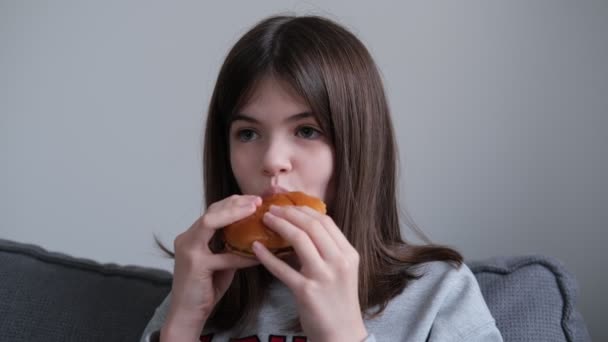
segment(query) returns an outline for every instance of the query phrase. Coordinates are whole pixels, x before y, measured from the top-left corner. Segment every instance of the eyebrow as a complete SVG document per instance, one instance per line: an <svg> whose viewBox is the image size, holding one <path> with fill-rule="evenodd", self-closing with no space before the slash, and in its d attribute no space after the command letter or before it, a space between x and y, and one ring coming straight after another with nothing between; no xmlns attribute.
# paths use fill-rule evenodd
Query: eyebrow
<svg viewBox="0 0 608 342"><path fill-rule="evenodd" d="M291 122L295 122L311 117L315 118L313 114L309 112L304 112L296 114L290 116L283 121L289 123ZM240 120L256 124L257 124L261 123L256 119L248 115L242 113L238 113L232 117L231 123Z"/></svg>

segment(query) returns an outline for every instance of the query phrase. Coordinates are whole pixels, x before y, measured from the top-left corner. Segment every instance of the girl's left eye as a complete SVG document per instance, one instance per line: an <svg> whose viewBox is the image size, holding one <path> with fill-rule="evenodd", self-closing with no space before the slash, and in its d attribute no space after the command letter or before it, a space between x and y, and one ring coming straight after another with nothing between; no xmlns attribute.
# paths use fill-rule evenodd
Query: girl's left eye
<svg viewBox="0 0 608 342"><path fill-rule="evenodd" d="M321 132L318 130L312 127L308 126L298 127L296 134L297 136L308 139L313 139L317 138L321 136Z"/></svg>

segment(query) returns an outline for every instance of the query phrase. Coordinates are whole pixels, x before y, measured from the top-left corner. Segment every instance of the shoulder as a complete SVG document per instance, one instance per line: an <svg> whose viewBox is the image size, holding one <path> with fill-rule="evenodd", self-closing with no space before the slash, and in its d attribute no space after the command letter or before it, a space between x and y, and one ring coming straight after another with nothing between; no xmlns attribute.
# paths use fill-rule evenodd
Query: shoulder
<svg viewBox="0 0 608 342"><path fill-rule="evenodd" d="M409 290L430 296L441 303L437 310L443 310L448 309L453 305L458 305L458 311L462 312L467 311L478 311L486 316L490 317L488 309L475 276L466 264L456 265L441 261L434 261L418 265L413 271L421 278L411 282L405 292Z"/></svg>
<svg viewBox="0 0 608 342"><path fill-rule="evenodd" d="M466 264L458 265L442 261L434 261L419 264L410 268L410 272L418 278L409 282L402 295L431 296L434 298L438 297L443 298L451 294L465 292L480 293L479 287L475 276Z"/></svg>
<svg viewBox="0 0 608 342"><path fill-rule="evenodd" d="M429 317L434 318L444 305L449 305L452 300L460 300L460 297L464 292L468 298L475 298L483 301L476 279L466 264L457 265L441 261L433 261L416 265L409 268L409 273L417 277L409 281L401 293L390 300L386 308L389 312L407 314L416 314L421 311L429 314Z"/></svg>
<svg viewBox="0 0 608 342"><path fill-rule="evenodd" d="M420 286L436 285L437 290L444 289L454 291L463 290L464 287L469 290L478 290L479 288L476 278L468 266L464 263L457 265L442 261L434 261L417 265L411 270L417 275L421 277L412 283L418 282Z"/></svg>
<svg viewBox="0 0 608 342"><path fill-rule="evenodd" d="M440 261L422 263L418 269L421 276L418 280L418 287L424 287L428 295L434 297L435 305L435 314L431 336L436 338L430 340L475 340L475 336L482 334L486 337L488 333L498 336L498 338L489 340L500 340L500 335L496 327L494 319L485 301L476 278L468 266L464 263L459 266Z"/></svg>
<svg viewBox="0 0 608 342"><path fill-rule="evenodd" d="M401 294L391 300L386 309L387 314L412 329L418 330L418 337L430 337L428 341L458 341L462 340L475 341L479 336L488 337L488 332L499 338L487 338L488 341L499 341L500 337L493 318L483 297L475 276L466 264L456 265L441 261L434 261L417 265L410 270L420 278L409 282Z"/></svg>

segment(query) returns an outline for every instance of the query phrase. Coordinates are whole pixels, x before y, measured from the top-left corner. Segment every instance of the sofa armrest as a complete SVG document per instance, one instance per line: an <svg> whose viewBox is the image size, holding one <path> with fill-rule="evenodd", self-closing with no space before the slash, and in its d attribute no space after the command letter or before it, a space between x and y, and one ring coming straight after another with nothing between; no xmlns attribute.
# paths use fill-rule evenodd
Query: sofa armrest
<svg viewBox="0 0 608 342"><path fill-rule="evenodd" d="M505 341L591 341L590 337L582 316L577 309L576 304L578 293L578 285L576 279L564 266L558 259L540 255L529 256L499 257L482 261L472 262L468 264L478 280L481 290L501 332Z"/></svg>
<svg viewBox="0 0 608 342"><path fill-rule="evenodd" d="M49 252L37 246L0 239L0 341L137 341L156 307L167 295L171 286L171 274L165 271L134 266L123 266L112 264L101 264L90 260L72 257L64 254Z"/></svg>

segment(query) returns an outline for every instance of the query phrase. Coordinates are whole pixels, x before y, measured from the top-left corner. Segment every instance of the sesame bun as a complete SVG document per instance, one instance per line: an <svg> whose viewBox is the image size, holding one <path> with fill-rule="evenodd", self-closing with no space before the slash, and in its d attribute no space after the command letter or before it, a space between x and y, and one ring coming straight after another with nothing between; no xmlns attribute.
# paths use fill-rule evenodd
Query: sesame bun
<svg viewBox="0 0 608 342"><path fill-rule="evenodd" d="M290 253L292 249L288 242L279 235L265 226L262 220L263 216L269 209L271 205L284 206L288 205L303 206L307 206L323 214L326 214L326 206L323 201L315 197L310 196L302 192L287 192L276 194L263 198L263 202L257 209L255 213L246 218L236 222L224 228L223 231L224 240L226 249L231 252L240 255L250 257L255 257L251 248L253 241L258 241L268 248L271 252L278 256L282 256Z"/></svg>

